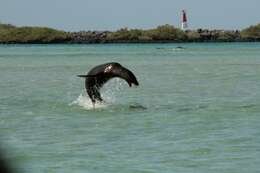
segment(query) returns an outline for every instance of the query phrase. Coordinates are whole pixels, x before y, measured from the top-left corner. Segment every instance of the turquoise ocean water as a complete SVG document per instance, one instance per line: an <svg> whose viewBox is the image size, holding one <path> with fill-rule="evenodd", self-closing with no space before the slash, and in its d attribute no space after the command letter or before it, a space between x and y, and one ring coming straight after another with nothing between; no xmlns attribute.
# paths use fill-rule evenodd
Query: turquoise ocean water
<svg viewBox="0 0 260 173"><path fill-rule="evenodd" d="M59 173L81 172L86 173L170 173L174 172L183 173L193 172L198 173L236 173L241 172L256 173L260 171L260 43L199 43L195 44L115 44L91 45L0 45L0 133L1 145L5 156L19 172L42 173L40 172ZM97 105L97 109L93 109L84 89L84 80L75 76L85 73L96 65L112 61L116 61L133 71L140 83L139 87L129 88L126 82L120 79L114 79L108 82L101 91L106 103ZM181 45L186 49L176 49Z"/></svg>

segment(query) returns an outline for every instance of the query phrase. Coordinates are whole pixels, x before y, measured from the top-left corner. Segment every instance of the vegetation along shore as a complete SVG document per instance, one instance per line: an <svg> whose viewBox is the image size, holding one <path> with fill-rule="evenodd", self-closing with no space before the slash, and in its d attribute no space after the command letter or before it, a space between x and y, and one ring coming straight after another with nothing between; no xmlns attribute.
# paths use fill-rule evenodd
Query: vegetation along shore
<svg viewBox="0 0 260 173"><path fill-rule="evenodd" d="M260 24L254 25L241 30L210 30L206 29L188 30L184 31L171 25L166 24L153 29L149 29L145 30L141 29L133 29L123 28L116 31L89 31L71 32L67 32L50 28L44 27L18 27L13 25L7 24L0 24L0 43L4 44L23 43L82 43L163 43L186 42L223 42L256 41L260 41Z"/></svg>

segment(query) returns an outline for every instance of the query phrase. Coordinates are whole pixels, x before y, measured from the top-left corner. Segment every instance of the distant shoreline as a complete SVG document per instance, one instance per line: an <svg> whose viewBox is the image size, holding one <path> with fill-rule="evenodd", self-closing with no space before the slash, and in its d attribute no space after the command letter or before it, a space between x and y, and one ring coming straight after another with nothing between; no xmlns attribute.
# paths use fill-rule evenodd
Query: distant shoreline
<svg viewBox="0 0 260 173"><path fill-rule="evenodd" d="M205 29L189 30L183 31L171 25L166 24L153 29L141 30L143 29L133 29L123 28L113 32L111 31L89 31L71 32L67 32L50 28L44 27L18 27L8 24L0 24L0 44L45 44L56 43L69 44L94 44L117 43L180 43L203 42L249 42L260 42L260 24L255 25L249 27L242 30L211 30Z"/></svg>

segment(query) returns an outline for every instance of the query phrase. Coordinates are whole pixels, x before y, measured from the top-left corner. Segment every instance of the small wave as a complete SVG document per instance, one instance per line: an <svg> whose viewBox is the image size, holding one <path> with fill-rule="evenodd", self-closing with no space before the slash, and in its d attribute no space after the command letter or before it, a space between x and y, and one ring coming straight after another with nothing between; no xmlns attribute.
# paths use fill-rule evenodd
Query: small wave
<svg viewBox="0 0 260 173"><path fill-rule="evenodd" d="M129 107L129 109L134 110L145 110L148 108L140 104L136 103L133 104L130 104Z"/></svg>
<svg viewBox="0 0 260 173"><path fill-rule="evenodd" d="M183 47L179 46L177 47L171 48L159 47L155 49L158 49L166 51L181 51L186 49Z"/></svg>

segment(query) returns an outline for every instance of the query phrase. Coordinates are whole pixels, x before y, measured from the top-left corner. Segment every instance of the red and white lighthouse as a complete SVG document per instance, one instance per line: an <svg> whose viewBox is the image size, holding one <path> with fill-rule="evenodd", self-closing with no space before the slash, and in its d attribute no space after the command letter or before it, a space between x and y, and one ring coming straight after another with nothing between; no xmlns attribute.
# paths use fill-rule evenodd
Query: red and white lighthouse
<svg viewBox="0 0 260 173"><path fill-rule="evenodd" d="M187 19L186 11L184 10L182 10L182 19L181 28L182 30L186 30L188 28Z"/></svg>

